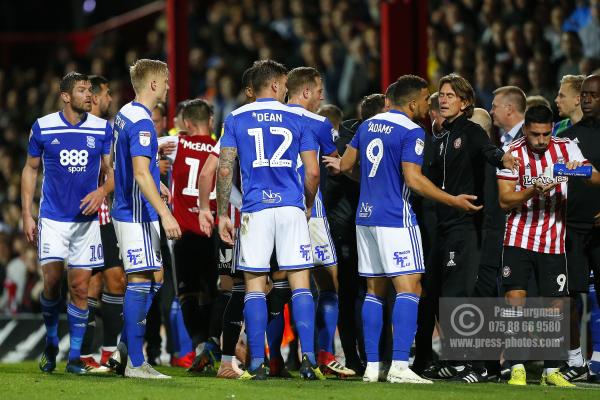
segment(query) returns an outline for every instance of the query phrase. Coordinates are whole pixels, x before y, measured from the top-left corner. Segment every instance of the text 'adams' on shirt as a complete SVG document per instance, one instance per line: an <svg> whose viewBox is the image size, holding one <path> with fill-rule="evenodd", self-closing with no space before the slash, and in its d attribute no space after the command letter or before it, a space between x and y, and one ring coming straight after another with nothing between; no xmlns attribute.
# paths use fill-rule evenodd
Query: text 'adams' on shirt
<svg viewBox="0 0 600 400"><path fill-rule="evenodd" d="M234 110L224 121L224 133L220 141L221 151L225 148L237 148L242 180L243 199L242 212L255 212L263 209L287 206L293 206L304 209L304 195L302 183L297 171L298 154L305 151L316 151L318 147L311 131L307 128L305 118L301 110L290 107L270 98L263 98Z"/></svg>
<svg viewBox="0 0 600 400"><path fill-rule="evenodd" d="M109 155L112 138L110 124L105 120L85 112L81 121L74 125L68 122L61 111L47 115L39 119L33 124L29 140L28 152L31 157L41 157L43 164L43 172L42 195L40 203L40 217L63 222L84 222L91 221L97 218L97 214L89 215L83 215L80 208L81 200L88 194L97 189L102 155Z"/></svg>
<svg viewBox="0 0 600 400"><path fill-rule="evenodd" d="M423 129L399 111L392 110L385 113L378 114L362 123L351 141L350 145L359 151L361 172L359 205L356 214L356 224L367 226L400 227L409 227L417 225L417 220L409 200L411 191L405 183L402 167L402 162L409 162L422 166L425 134Z"/></svg>
<svg viewBox="0 0 600 400"><path fill-rule="evenodd" d="M112 214L113 219L123 222L150 222L159 220L156 211L144 196L135 180L133 172L133 157L146 157L150 159L149 170L158 193L160 189L160 179L157 135L151 119L151 111L141 104L136 102L132 102L124 105L114 119L114 133L115 187Z"/></svg>
<svg viewBox="0 0 600 400"><path fill-rule="evenodd" d="M524 204L510 211L507 217L504 241L504 246L513 246L540 253L555 254L565 254L565 247L566 217L568 177L555 177L554 182L561 183L545 195L536 194ZM546 184L553 183L547 180L552 179L543 175L546 168L558 163L565 163L571 161L586 162L577 144L570 140L552 137L547 149L544 153L535 153L528 147L525 137L514 141L509 148L512 155L522 160L519 167L518 172L508 169L498 170L497 177L500 179L516 181L516 192L521 191L533 186L540 180Z"/></svg>
<svg viewBox="0 0 600 400"><path fill-rule="evenodd" d="M333 134L334 128L330 121L325 117L312 112L305 109L299 105L293 104L288 104L288 106L301 110L305 118L306 116L306 124L312 132L319 148L317 153L319 162L322 155L329 155L333 153L337 150L333 140ZM315 202L313 207L311 217L317 217L322 218L326 216L325 209L323 202L321 187L319 187L317 194L315 198ZM300 159L298 161L298 172L303 183L304 179L304 167Z"/></svg>

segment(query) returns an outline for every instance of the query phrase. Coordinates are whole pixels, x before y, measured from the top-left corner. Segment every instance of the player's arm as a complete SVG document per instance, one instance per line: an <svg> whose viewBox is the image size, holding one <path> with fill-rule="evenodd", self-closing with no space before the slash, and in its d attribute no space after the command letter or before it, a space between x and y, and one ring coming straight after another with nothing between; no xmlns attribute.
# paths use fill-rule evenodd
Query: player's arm
<svg viewBox="0 0 600 400"><path fill-rule="evenodd" d="M21 177L21 202L24 233L29 243L36 244L37 230L36 223L32 215L32 204L36 186L38 171L41 164L41 158L28 155L27 160L23 169Z"/></svg>
<svg viewBox="0 0 600 400"><path fill-rule="evenodd" d="M201 231L208 236L211 235L214 224L214 218L210 209L210 194L212 190L215 176L219 162L219 158L213 154L210 154L207 159L200 173L198 182L199 222Z"/></svg>
<svg viewBox="0 0 600 400"><path fill-rule="evenodd" d="M523 190L516 191L517 180L501 179L498 179L499 203L501 208L507 211L519 207L533 197L540 191L541 187L531 186Z"/></svg>
<svg viewBox="0 0 600 400"><path fill-rule="evenodd" d="M101 161L100 176L106 176L104 183L95 190L86 195L80 202L80 208L84 215L91 215L97 212L103 201L106 196L113 192L114 188L114 171L112 167L110 154L102 155Z"/></svg>
<svg viewBox="0 0 600 400"><path fill-rule="evenodd" d="M351 145L347 145L346 151L340 161L340 168L341 172L347 176L355 181L360 181L359 156L358 150Z"/></svg>
<svg viewBox="0 0 600 400"><path fill-rule="evenodd" d="M477 206L472 203L478 197L473 195L461 194L457 196L452 195L440 189L422 174L421 165L411 162L402 161L402 169L405 182L410 189L421 196L447 205L465 212L475 212L482 209L484 206Z"/></svg>
<svg viewBox="0 0 600 400"><path fill-rule="evenodd" d="M320 179L320 174L317 156L317 151L311 150L300 152L300 157L304 166L305 171L304 182L304 191L306 210L305 209L307 216L310 216L314 202L315 197L317 193Z"/></svg>
<svg viewBox="0 0 600 400"><path fill-rule="evenodd" d="M490 165L499 168L504 168L514 170L518 169L521 160L508 151L506 153L501 149L497 148L494 144L492 144L488 136L483 129L478 129L471 137L474 149L476 154L481 154Z"/></svg>
<svg viewBox="0 0 600 400"><path fill-rule="evenodd" d="M168 239L178 239L181 235L181 229L164 202L162 200L149 169L150 163L150 158L143 156L133 156L132 161L134 178L144 196L150 203L157 212L161 219L162 224Z"/></svg>
<svg viewBox="0 0 600 400"><path fill-rule="evenodd" d="M232 188L234 167L237 156L237 148L231 147L221 147L218 166L216 189L217 191L217 211L219 218L219 233L223 241L233 247L234 235L234 229L228 214L229 200Z"/></svg>

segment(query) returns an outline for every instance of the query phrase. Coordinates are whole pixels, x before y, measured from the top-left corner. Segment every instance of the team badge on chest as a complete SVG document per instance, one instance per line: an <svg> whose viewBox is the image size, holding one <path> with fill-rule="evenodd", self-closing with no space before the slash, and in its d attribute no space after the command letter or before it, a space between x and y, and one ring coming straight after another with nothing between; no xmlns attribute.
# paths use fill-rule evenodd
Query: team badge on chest
<svg viewBox="0 0 600 400"><path fill-rule="evenodd" d="M453 145L455 149L460 149L462 145L462 141L461 138L458 138L454 140Z"/></svg>

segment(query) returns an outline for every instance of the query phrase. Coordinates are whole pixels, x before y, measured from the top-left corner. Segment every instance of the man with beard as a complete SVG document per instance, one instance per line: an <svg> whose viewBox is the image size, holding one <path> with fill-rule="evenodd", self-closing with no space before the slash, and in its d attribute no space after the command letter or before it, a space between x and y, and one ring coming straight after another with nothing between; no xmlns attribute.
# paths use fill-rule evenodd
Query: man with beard
<svg viewBox="0 0 600 400"><path fill-rule="evenodd" d="M66 372L76 374L85 374L93 371L80 360L82 342L88 319L88 285L93 269L104 265L100 231L97 212L105 196L113 190L114 184L113 173L109 160L112 128L108 122L89 113L92 108L92 95L90 82L87 76L72 71L63 78L60 85L61 98L65 104L64 110L41 117L34 123L30 134L27 161L22 173L21 186L23 229L28 241L38 246L38 255L44 278L44 290L41 296L42 312L47 332L46 345L38 367L44 372L52 372L56 367L56 357L58 353L58 318L61 296L60 289L64 266L67 260L70 301L67 308L70 339L70 348ZM43 160L44 176L38 226L32 215L32 202L36 187L37 175ZM105 183L98 188L98 176L107 176Z"/></svg>

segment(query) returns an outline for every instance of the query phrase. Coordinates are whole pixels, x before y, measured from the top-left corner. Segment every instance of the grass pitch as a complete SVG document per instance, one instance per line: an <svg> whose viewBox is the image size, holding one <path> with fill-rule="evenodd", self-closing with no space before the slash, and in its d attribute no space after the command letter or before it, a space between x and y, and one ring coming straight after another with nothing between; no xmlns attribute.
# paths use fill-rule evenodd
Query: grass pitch
<svg viewBox="0 0 600 400"><path fill-rule="evenodd" d="M381 383L368 384L356 379L339 380L335 378L322 382L307 382L296 379L286 380L274 379L264 382L242 381L217 379L209 374L201 376L190 376L184 369L165 367L156 368L162 372L174 377L170 380L142 380L126 379L112 375L102 376L75 376L64 373L65 364L60 362L54 374L44 374L39 371L36 361L14 364L0 364L0 400L22 399L63 400L67 399L88 400L152 399L177 400L189 399L200 400L208 399L239 400L287 400L298 399L311 400L358 399L362 400L401 399L415 400L426 399L462 400L477 399L489 400L536 399L562 399L567 400L600 399L600 385L581 384L576 388L564 389L552 387L542 387L533 382L526 387L510 387L506 384L482 384L472 385L456 383L437 382L432 385L408 385Z"/></svg>

